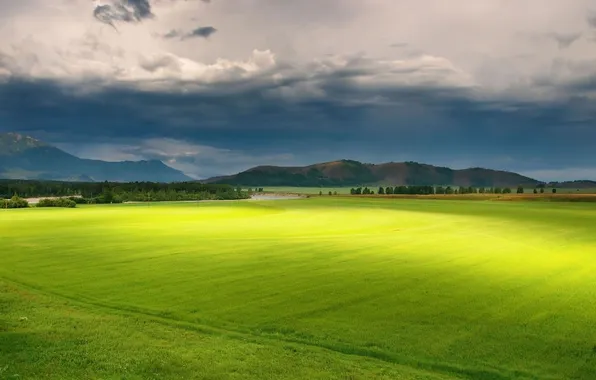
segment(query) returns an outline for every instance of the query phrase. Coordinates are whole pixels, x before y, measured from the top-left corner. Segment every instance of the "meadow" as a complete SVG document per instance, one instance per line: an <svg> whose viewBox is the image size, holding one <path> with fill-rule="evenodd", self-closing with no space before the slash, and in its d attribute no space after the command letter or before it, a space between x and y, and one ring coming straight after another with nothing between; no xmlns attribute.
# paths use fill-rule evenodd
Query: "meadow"
<svg viewBox="0 0 596 380"><path fill-rule="evenodd" d="M596 277L596 203L524 202L316 197L302 200L216 202L82 206L75 209L36 209L0 210L0 379L498 379L595 379L596 369Z"/></svg>

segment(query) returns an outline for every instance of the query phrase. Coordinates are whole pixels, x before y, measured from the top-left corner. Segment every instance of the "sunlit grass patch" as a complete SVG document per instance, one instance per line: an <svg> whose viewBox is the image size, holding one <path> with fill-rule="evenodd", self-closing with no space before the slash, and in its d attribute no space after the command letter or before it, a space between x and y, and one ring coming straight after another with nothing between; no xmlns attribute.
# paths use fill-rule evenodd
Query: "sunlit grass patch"
<svg viewBox="0 0 596 380"><path fill-rule="evenodd" d="M260 347L254 358L267 362L266 371L256 370L254 359L242 365L242 378L334 378L383 378L430 376L462 378L589 378L596 370L596 334L591 327L596 321L592 305L596 292L593 275L596 271L596 206L589 204L513 203L369 199L343 199L330 197L305 200L104 206L88 206L65 210L6 210L0 213L0 276L10 282L2 305L15 317L41 307L49 325L63 319L60 301L76 305L78 312L103 321L101 325L83 324L80 331L59 330L47 346L72 358L72 363L61 362L63 376L84 377L91 372L101 374L126 373L145 378L139 367L128 363L129 373L94 360L80 362L85 355L99 355L100 347L91 345L84 349L63 342L65 336L74 339L112 329L120 333L103 335L104 342L130 358L151 357L167 349L162 366L153 370L163 377L175 378L194 369L205 377L229 375L235 366L221 350L245 355L245 340ZM7 338L16 332L47 335L47 327L10 321L0 326L0 349L9 356ZM176 372L176 363L191 354L216 360L222 354L222 365L210 373L199 359L191 362L185 372ZM30 374L44 372L42 366L10 352L11 360ZM361 358L358 367L350 366L345 355ZM289 365L297 356L312 357L312 361ZM18 289L27 289L35 298L18 297ZM186 343L209 338L209 345ZM176 339L176 329L183 329L185 338ZM149 331L140 324L157 322ZM288 344L294 354L282 354ZM327 361L335 372L329 375Z"/></svg>

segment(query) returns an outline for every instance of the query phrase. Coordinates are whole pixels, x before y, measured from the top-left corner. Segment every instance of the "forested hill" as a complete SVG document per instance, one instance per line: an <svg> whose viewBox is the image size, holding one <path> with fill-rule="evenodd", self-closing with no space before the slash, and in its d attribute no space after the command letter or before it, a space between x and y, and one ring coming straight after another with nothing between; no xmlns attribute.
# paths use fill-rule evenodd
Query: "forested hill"
<svg viewBox="0 0 596 380"><path fill-rule="evenodd" d="M351 160L340 160L300 167L259 166L231 176L211 178L203 182L208 183L217 183L250 186L328 186L389 185L440 185L486 187L514 187L519 185L533 187L541 183L540 181L511 172L493 170L481 168L474 168L458 170L413 162L409 162L374 164L367 164Z"/></svg>

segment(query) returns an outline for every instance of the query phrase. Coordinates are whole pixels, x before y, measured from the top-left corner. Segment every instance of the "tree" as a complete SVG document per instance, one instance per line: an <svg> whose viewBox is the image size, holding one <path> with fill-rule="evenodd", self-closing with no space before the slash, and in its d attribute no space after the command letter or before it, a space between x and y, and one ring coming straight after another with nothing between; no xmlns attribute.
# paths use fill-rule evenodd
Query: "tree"
<svg viewBox="0 0 596 380"><path fill-rule="evenodd" d="M3 203L2 208L26 208L29 206L28 201L22 198L21 198L15 194L10 200L4 200Z"/></svg>
<svg viewBox="0 0 596 380"><path fill-rule="evenodd" d="M377 193L380 195L386 194L385 193L384 188L381 186L380 186Z"/></svg>
<svg viewBox="0 0 596 380"><path fill-rule="evenodd" d="M524 189L521 185L517 187L517 194L522 194L524 193Z"/></svg>
<svg viewBox="0 0 596 380"><path fill-rule="evenodd" d="M544 187L540 187L540 193L543 194L544 192Z"/></svg>
<svg viewBox="0 0 596 380"><path fill-rule="evenodd" d="M533 192L534 194L538 194L538 190L536 189L534 189Z"/></svg>
<svg viewBox="0 0 596 380"><path fill-rule="evenodd" d="M330 197L332 195L332 191L329 191L328 194Z"/></svg>
<svg viewBox="0 0 596 380"><path fill-rule="evenodd" d="M323 195L322 191L319 191L319 195L322 196ZM352 188L352 190L353 190L353 189Z"/></svg>
<svg viewBox="0 0 596 380"><path fill-rule="evenodd" d="M557 192L557 189L555 188L553 188L552 191L553 194Z"/></svg>
<svg viewBox="0 0 596 380"><path fill-rule="evenodd" d="M393 187L386 187L385 192L385 194L392 195L390 194L394 194L394 190Z"/></svg>

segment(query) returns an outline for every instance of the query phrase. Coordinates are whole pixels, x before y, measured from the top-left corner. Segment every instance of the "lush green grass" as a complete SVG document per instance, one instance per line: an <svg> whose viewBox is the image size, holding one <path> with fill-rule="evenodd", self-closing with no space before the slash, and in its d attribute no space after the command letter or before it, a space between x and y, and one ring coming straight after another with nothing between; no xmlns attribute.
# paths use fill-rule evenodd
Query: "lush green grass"
<svg viewBox="0 0 596 380"><path fill-rule="evenodd" d="M593 305L596 298L596 204L315 198L307 200L151 205L90 206L73 209L0 210L0 368L0 377L69 379L228 378L281 379L285 378L354 379L385 378L551 379L570 378L593 379L596 372L596 310Z"/></svg>

